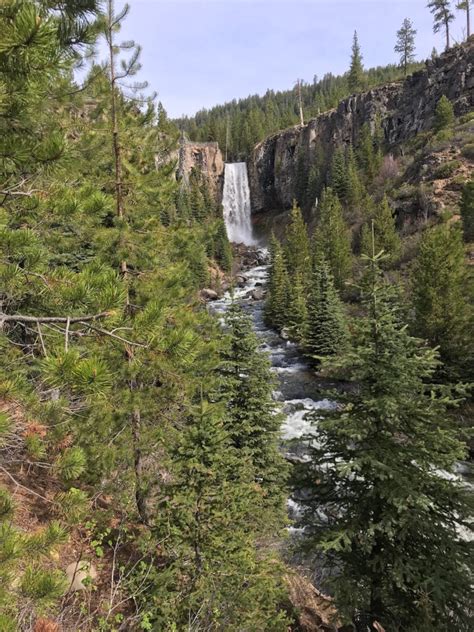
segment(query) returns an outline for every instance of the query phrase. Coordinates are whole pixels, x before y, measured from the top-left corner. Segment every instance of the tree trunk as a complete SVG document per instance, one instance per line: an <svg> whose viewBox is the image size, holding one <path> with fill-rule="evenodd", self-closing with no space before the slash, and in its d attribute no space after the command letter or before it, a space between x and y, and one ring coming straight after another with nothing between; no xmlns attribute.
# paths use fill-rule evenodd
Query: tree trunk
<svg viewBox="0 0 474 632"><path fill-rule="evenodd" d="M123 218L122 174L122 169L121 150L118 125L116 93L115 56L113 42L113 24L114 16L112 0L108 1L108 38L110 65L111 104L112 131L113 147L115 167L115 182L116 204L116 213L119 218Z"/></svg>
<svg viewBox="0 0 474 632"><path fill-rule="evenodd" d="M450 34L449 23L446 23L446 50L449 50L450 48Z"/></svg>
<svg viewBox="0 0 474 632"><path fill-rule="evenodd" d="M467 18L467 38L469 39L471 34L470 15L470 4L471 0L467 0L466 8Z"/></svg>
<svg viewBox="0 0 474 632"><path fill-rule="evenodd" d="M112 139L115 170L115 184L116 214L119 219L123 219L124 215L123 192L123 181L122 156L119 131L116 86L115 55L113 41L114 9L114 5L113 0L108 0L108 13L107 36L107 41L109 49L110 77L111 99L111 117ZM128 270L126 260L122 260L120 267L121 274L125 279ZM126 304L128 308L129 303L129 294L127 287Z"/></svg>
<svg viewBox="0 0 474 632"><path fill-rule="evenodd" d="M139 408L134 408L131 418L131 425L133 445L135 482L135 498L137 510L141 520L144 524L148 524L148 516L146 504L146 496L143 485L143 458L140 444L141 440L141 414Z"/></svg>
<svg viewBox="0 0 474 632"><path fill-rule="evenodd" d="M302 101L301 82L302 81L298 81L298 87L299 105L300 123L303 127L304 123L304 119Z"/></svg>

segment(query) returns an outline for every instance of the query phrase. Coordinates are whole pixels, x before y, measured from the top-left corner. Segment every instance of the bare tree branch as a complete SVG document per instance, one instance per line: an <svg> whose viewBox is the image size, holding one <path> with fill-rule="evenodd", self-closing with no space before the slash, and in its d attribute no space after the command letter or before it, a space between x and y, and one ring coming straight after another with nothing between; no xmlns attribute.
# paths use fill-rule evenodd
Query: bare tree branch
<svg viewBox="0 0 474 632"><path fill-rule="evenodd" d="M141 343L134 342L117 335L110 331L105 330L101 328L95 327L89 324L90 323L80 322L92 330L97 332L108 336L118 340L124 343L129 345L143 348L147 348L148 345Z"/></svg>
<svg viewBox="0 0 474 632"><path fill-rule="evenodd" d="M44 341L44 340L41 329L40 323L38 321L37 326L37 328L41 344L42 349L43 351L43 355L47 358L48 356Z"/></svg>
<svg viewBox="0 0 474 632"><path fill-rule="evenodd" d="M45 497L31 489L23 485L12 476L4 467L0 465L0 470L4 472L16 486L33 495L47 502L52 504L56 504L55 502Z"/></svg>
<svg viewBox="0 0 474 632"><path fill-rule="evenodd" d="M111 312L109 311L105 311L94 315L78 316L50 316L40 317L17 314L10 315L8 314L0 313L0 329L4 323L7 322L30 323L81 323L108 317Z"/></svg>

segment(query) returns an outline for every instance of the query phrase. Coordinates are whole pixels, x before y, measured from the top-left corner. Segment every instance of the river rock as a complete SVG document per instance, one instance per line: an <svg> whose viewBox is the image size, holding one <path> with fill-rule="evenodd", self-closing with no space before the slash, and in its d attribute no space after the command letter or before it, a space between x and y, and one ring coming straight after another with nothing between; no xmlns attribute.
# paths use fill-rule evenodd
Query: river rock
<svg viewBox="0 0 474 632"><path fill-rule="evenodd" d="M235 278L235 281L237 286L242 288L243 286L244 288L247 283L247 279L245 276L241 275L237 275Z"/></svg>
<svg viewBox="0 0 474 632"><path fill-rule="evenodd" d="M218 299L218 293L215 291L209 288L205 288L201 290L200 294L202 299L206 301L214 301Z"/></svg>
<svg viewBox="0 0 474 632"><path fill-rule="evenodd" d="M97 572L93 564L89 561L85 560L69 564L65 571L69 584L69 589L71 592L84 590L88 587L89 583L97 577Z"/></svg>
<svg viewBox="0 0 474 632"><path fill-rule="evenodd" d="M265 295L265 292L263 288L255 288L257 289L252 290L250 294L251 298L256 301L264 300L263 299Z"/></svg>

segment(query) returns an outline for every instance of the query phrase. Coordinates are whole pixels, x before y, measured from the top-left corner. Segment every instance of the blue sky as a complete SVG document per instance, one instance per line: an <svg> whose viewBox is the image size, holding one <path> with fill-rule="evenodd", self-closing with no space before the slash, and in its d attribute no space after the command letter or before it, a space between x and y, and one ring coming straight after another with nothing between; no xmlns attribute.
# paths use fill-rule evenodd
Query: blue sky
<svg viewBox="0 0 474 632"><path fill-rule="evenodd" d="M291 87L298 77L310 82L314 75L322 76L325 72L342 73L348 68L353 30L357 29L366 67L397 61L393 50L396 32L405 17L410 17L417 29L417 53L419 58L426 58L434 47L443 50L443 35L432 33L432 18L426 7L427 0L129 0L131 10L119 36L123 39L134 39L142 45L142 68L139 79L148 81L171 116L194 113L199 109L251 94L264 92L268 87L277 90ZM464 22L462 13L453 25L453 37L462 40ZM116 0L117 9L125 3L121 0Z"/></svg>

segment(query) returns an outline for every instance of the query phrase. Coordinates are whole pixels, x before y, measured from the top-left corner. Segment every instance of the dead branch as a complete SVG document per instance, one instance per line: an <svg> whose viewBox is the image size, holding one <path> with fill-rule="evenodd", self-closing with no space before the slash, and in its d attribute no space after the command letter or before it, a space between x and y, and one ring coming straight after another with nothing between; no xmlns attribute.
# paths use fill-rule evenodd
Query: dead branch
<svg viewBox="0 0 474 632"><path fill-rule="evenodd" d="M45 497L31 489L23 485L12 476L4 467L0 465L0 470L4 472L16 486L33 495L47 502L52 504L56 504L55 502Z"/></svg>
<svg viewBox="0 0 474 632"><path fill-rule="evenodd" d="M48 356L44 341L44 340L41 328L39 321L37 324L37 328L40 340L43 353L43 355L47 358Z"/></svg>
<svg viewBox="0 0 474 632"><path fill-rule="evenodd" d="M39 324L44 323L82 323L108 317L111 312L109 311L105 311L94 315L78 316L77 317L71 316L50 316L40 317L17 314L10 315L8 314L0 313L0 329L4 322L31 323Z"/></svg>
<svg viewBox="0 0 474 632"><path fill-rule="evenodd" d="M83 324L92 330L102 334L118 340L126 344L137 347L143 348L147 348L149 346L142 343L133 342L115 334L113 332L102 329L81 321L80 324Z"/></svg>

